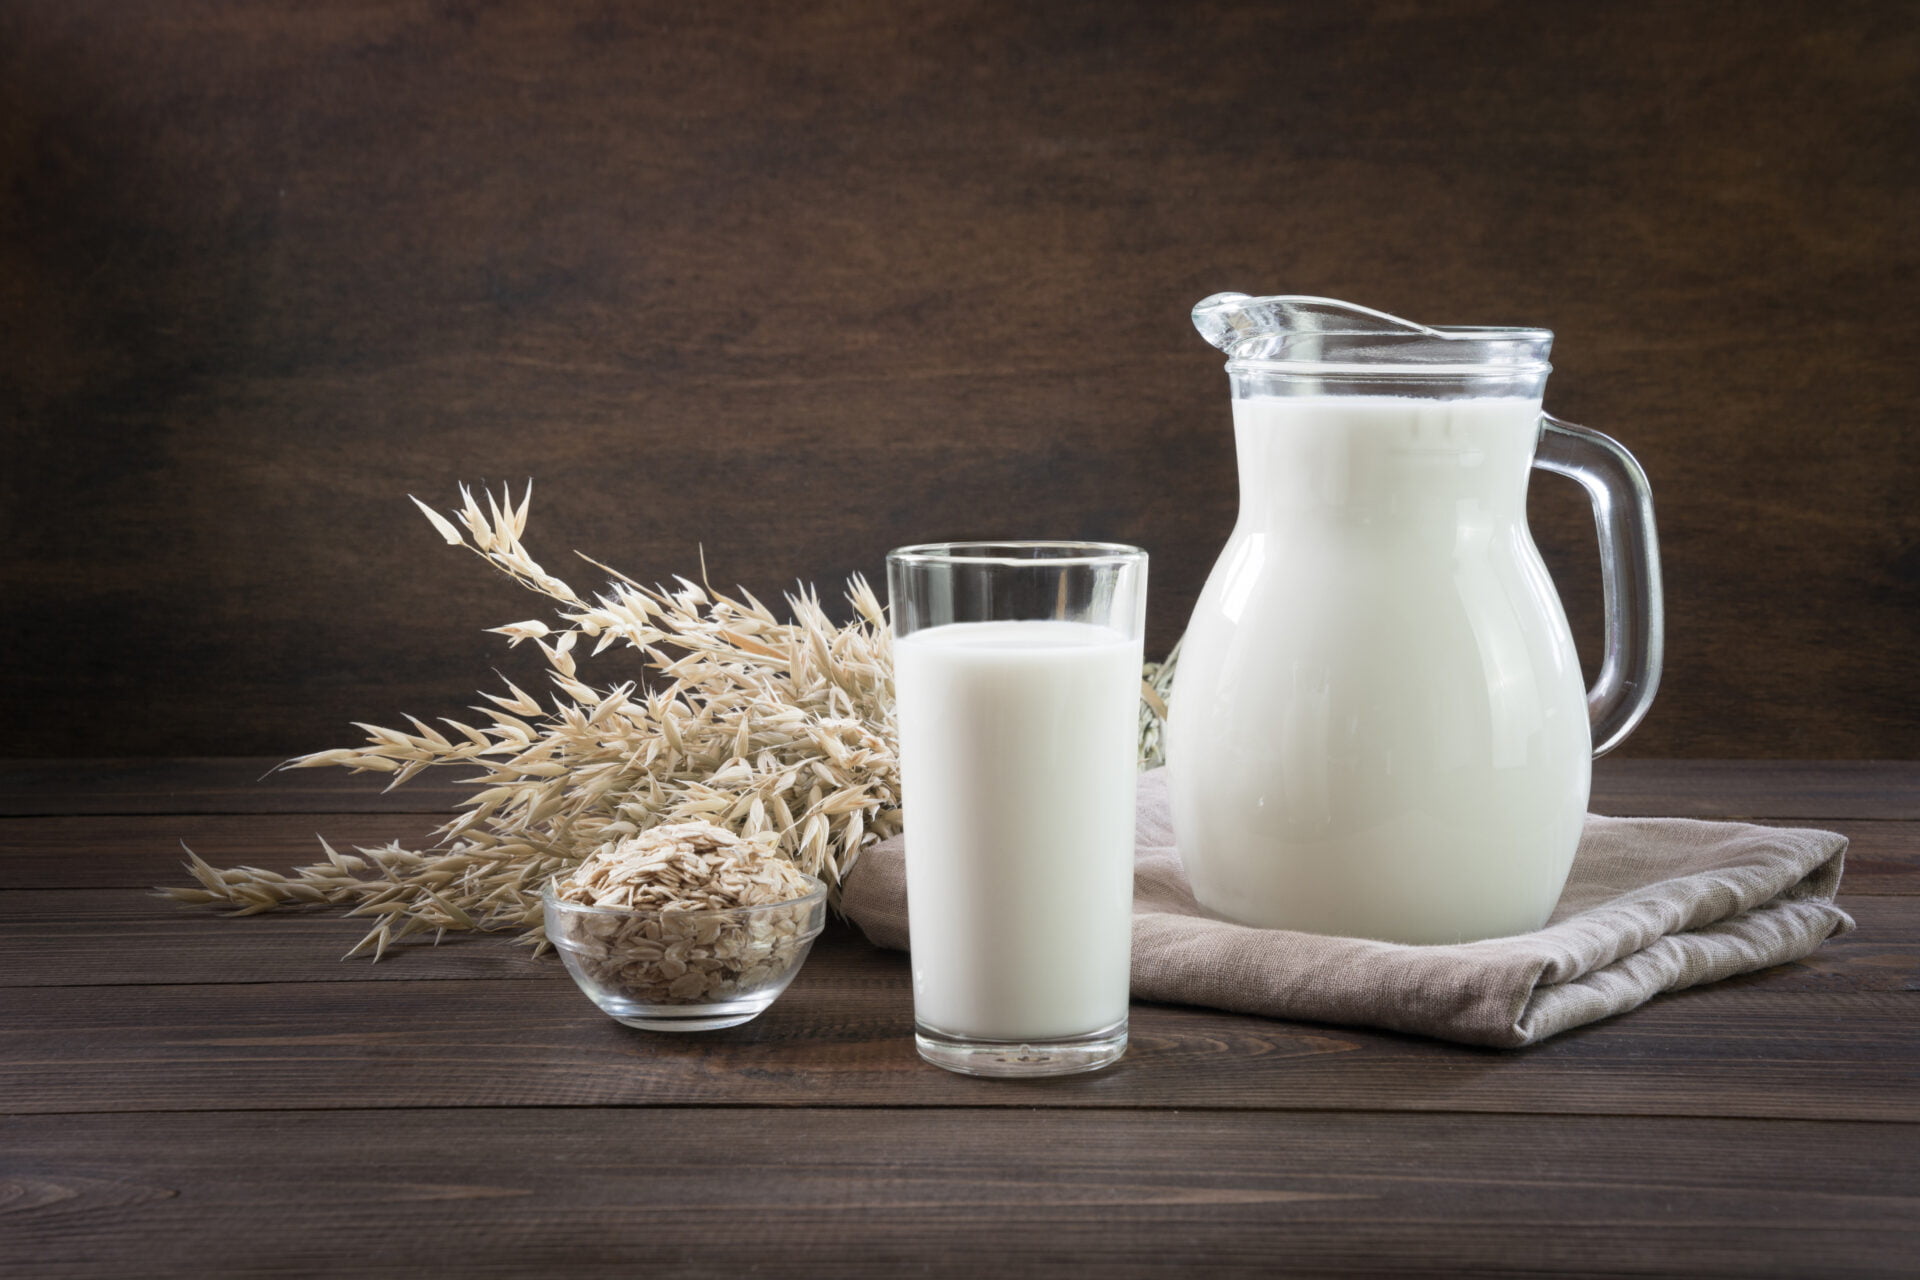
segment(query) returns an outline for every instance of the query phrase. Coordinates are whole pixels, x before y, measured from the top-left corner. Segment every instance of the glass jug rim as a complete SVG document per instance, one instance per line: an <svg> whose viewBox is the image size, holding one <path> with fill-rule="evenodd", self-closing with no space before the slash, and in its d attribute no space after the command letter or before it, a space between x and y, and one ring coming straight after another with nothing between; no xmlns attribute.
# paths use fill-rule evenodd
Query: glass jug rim
<svg viewBox="0 0 1920 1280"><path fill-rule="evenodd" d="M1299 356L1230 356L1225 366L1229 372L1353 373L1373 377L1511 376L1521 373L1548 373L1553 365L1544 357L1554 338L1551 329L1517 326L1431 326L1431 334L1405 340L1381 340L1379 335L1330 333L1310 335L1321 343L1324 354L1312 359ZM1445 350L1446 341L1464 344L1458 353Z"/></svg>
<svg viewBox="0 0 1920 1280"><path fill-rule="evenodd" d="M1224 368L1231 375L1305 376L1312 377L1342 376L1353 380L1390 382L1407 381L1455 382L1477 380L1513 380L1517 378L1542 378L1554 368L1549 362L1529 360L1493 360L1451 363L1414 362L1374 363L1355 361L1313 361L1297 359L1269 359L1233 358L1225 362Z"/></svg>
<svg viewBox="0 0 1920 1280"><path fill-rule="evenodd" d="M1505 325L1429 325L1361 305L1313 295L1253 295L1232 292L1213 295L1193 307L1193 320L1203 337L1229 355L1228 372L1265 373L1349 373L1369 377L1474 377L1546 374L1554 333L1544 327Z"/></svg>

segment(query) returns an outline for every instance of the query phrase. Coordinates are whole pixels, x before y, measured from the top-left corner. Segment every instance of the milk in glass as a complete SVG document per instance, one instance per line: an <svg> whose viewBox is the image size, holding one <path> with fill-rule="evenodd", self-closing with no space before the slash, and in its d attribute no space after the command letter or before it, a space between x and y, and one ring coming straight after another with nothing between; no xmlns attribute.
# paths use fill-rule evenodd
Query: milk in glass
<svg viewBox="0 0 1920 1280"><path fill-rule="evenodd" d="M907 799L906 851L916 1018L924 1026L964 1040L1054 1040L1100 1031L1123 1022L1128 1004L1138 692L1142 642L1102 626L1076 622L1028 620L954 623L921 630L896 641L895 670L903 792Z"/></svg>

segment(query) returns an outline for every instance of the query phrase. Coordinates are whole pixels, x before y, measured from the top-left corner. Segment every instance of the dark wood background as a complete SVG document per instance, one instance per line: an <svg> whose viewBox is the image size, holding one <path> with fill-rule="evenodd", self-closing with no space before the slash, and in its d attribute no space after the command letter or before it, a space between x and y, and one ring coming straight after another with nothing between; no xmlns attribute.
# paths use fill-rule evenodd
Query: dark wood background
<svg viewBox="0 0 1920 1280"><path fill-rule="evenodd" d="M575 546L648 579L698 569L762 592L879 569L888 545L945 536L1092 536L1141 542L1154 554L1153 648L1172 643L1235 505L1224 377L1185 312L1218 288L1336 295L1434 322L1543 324L1559 332L1549 407L1625 440L1652 475L1667 560L1671 628L1667 682L1633 755L1920 756L1916 128L1920 25L1906 0L1878 3L902 3L117 3L0 1L0 387L8 754L291 754L342 743L348 719L455 712L495 668L528 670L480 629L530 615L539 603L436 540L404 495L450 503L457 481L537 481L531 543L559 571ZM1535 528L1585 643L1599 632L1590 522L1574 487L1548 476L1534 487Z"/></svg>

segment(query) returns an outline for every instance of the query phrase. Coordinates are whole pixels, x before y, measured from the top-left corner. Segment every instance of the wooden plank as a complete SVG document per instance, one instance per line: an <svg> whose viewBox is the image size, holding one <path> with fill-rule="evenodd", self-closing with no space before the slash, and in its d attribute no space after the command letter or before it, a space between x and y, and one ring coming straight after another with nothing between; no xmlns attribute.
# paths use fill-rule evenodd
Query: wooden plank
<svg viewBox="0 0 1920 1280"><path fill-rule="evenodd" d="M728 1031L683 1036L627 1030L602 1016L554 969L515 981L270 982L0 989L0 1094L16 1112L379 1106L748 1104L786 1107L915 1105L1277 1108L1756 1116L1920 1120L1920 999L1912 991L1772 990L1769 983L1724 984L1659 999L1632 1013L1519 1052L1478 1050L1389 1033L1276 1021L1174 1006L1136 1005L1132 1049L1118 1070L1066 1084L968 1081L919 1064L911 1045L911 995L904 958L843 937L824 944L781 1001L755 1022Z"/></svg>
<svg viewBox="0 0 1920 1280"><path fill-rule="evenodd" d="M1592 810L1620 816L1670 816L1707 818L1806 819L1835 814L1864 819L1920 819L1920 761L1896 760L1743 760L1709 759L1667 760L1605 757L1595 763Z"/></svg>
<svg viewBox="0 0 1920 1280"><path fill-rule="evenodd" d="M1550 25L1521 0L1330 7L1219 0L1198 17L1112 3L768 5L747 22L728 6L201 3L0 5L0 214L10 470L19 476L0 581L18 626L8 647L17 715L71 755L110 732L146 751L331 742L347 718L456 711L499 653L480 632L539 606L436 540L403 495L446 502L456 479L539 477L532 545L549 568L590 589L566 553L577 546L648 579L697 566L769 594L801 577L828 587L904 540L1040 532L1138 540L1155 555L1150 648L1172 643L1234 518L1225 381L1183 313L1214 288L1318 288L1432 322L1540 323L1558 332L1549 407L1623 439L1654 477L1674 639L1661 698L1634 744L1657 754L1919 754L1913 419L1920 365L1910 359L1917 45L1907 0L1717 5L1642 0L1574 7ZM1583 646L1600 636L1591 516L1572 485L1542 477L1531 518ZM1760 325L1818 335L1819 379L1787 378ZM87 432L113 433L112 464L92 465ZM1833 447L1809 447L1807 424L1832 423ZM1574 195L1542 213L1543 182Z"/></svg>
<svg viewBox="0 0 1920 1280"><path fill-rule="evenodd" d="M109 760L0 760L0 816L185 814L414 813L449 815L465 790L453 781L468 774L459 768L428 772L392 792L383 792L384 779L329 769L270 772L279 761L268 757ZM1620 816L1674 816L1789 820L1920 819L1920 761L1644 760L1609 756L1594 763L1593 810Z"/></svg>
<svg viewBox="0 0 1920 1280"><path fill-rule="evenodd" d="M1920 823L1840 819L1815 821L1809 824L1839 831L1849 838L1842 889L1844 894L1911 895L1920 889Z"/></svg>
<svg viewBox="0 0 1920 1280"><path fill-rule="evenodd" d="M340 851L398 841L405 847L429 848L441 814L275 813L271 814L181 814L19 817L0 819L0 889L148 888L157 883L183 883L184 845L217 866L254 865L280 870L323 860L322 835Z"/></svg>
<svg viewBox="0 0 1920 1280"><path fill-rule="evenodd" d="M298 907L252 917L235 917L218 909L177 904L140 890L53 890L0 892L0 985L69 985L75 983L379 982L453 979L546 977L555 972L550 962L534 960L527 948L515 946L512 932L448 935L440 945L407 945L376 965L364 957L346 962L342 958L373 925L336 909Z"/></svg>
<svg viewBox="0 0 1920 1280"><path fill-rule="evenodd" d="M0 1170L12 1192L0 1264L37 1277L295 1272L330 1275L735 1275L870 1277L1063 1274L1110 1276L1435 1273L1774 1275L1907 1275L1920 1251L1920 1132L1912 1127L1834 1123L1444 1115L908 1111L600 1109L183 1115L15 1117L0 1122Z"/></svg>
<svg viewBox="0 0 1920 1280"><path fill-rule="evenodd" d="M218 909L174 904L139 890L23 890L0 893L0 987L255 982L407 981L538 976L547 969L514 944L510 932L481 935L450 934L439 946L408 943L377 965L363 958L341 963L341 958L371 926L336 910L294 909L243 918ZM1830 940L1811 958L1755 977L1775 990L1911 990L1920 984L1920 904L1910 897L1850 895L1841 900L1861 924L1857 932ZM848 946L862 953L869 949L849 937Z"/></svg>
<svg viewBox="0 0 1920 1280"><path fill-rule="evenodd" d="M385 791L387 777L326 768L273 772L284 758L251 756L105 759L0 759L0 816L59 815L285 813L422 813L448 815L463 791L447 778L469 776L469 769L430 770L392 791Z"/></svg>
<svg viewBox="0 0 1920 1280"><path fill-rule="evenodd" d="M425 847L441 819L435 814L288 813L276 814L107 815L80 817L20 817L0 820L0 889L146 888L156 883L181 883L182 843L220 867L244 864L283 870L319 859L321 851L316 836L323 835L339 849L396 840L413 847ZM1920 822L1812 817L1792 824L1842 831L1851 840L1844 883L1849 892L1876 894L1920 894Z"/></svg>

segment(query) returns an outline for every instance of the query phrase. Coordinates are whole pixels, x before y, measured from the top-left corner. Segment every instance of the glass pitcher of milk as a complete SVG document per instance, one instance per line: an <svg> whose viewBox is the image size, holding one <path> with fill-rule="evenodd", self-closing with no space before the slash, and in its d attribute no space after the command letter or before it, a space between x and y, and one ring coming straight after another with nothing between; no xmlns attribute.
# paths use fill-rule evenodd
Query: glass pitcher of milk
<svg viewBox="0 0 1920 1280"><path fill-rule="evenodd" d="M1202 335L1228 353L1241 499L1238 523L1204 587L1183 642L1171 702L1167 746L1175 834L1196 898L1215 914L1248 924L1417 944L1462 942L1529 931L1546 924L1570 871L1588 800L1592 758L1620 743L1647 711L1660 677L1663 639L1660 575L1650 493L1640 465L1615 441L1541 412L1552 335L1548 330L1426 326L1329 298L1225 294L1206 299L1192 313ZM1525 495L1534 466L1577 479L1591 495L1602 549L1606 652L1594 689L1586 689L1564 612L1526 526Z"/></svg>

